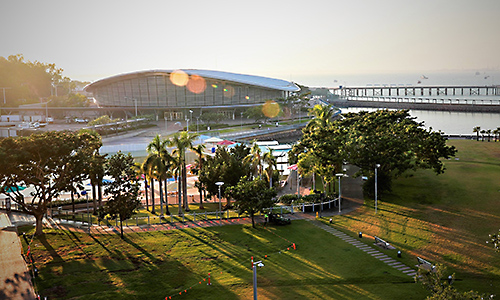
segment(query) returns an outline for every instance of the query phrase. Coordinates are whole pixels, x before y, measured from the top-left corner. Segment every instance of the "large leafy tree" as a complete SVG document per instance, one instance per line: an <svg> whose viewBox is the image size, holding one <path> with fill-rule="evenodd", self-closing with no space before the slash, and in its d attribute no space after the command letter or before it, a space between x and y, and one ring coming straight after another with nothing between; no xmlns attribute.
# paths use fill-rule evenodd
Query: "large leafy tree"
<svg viewBox="0 0 500 300"><path fill-rule="evenodd" d="M304 135L298 144L294 146L293 153L300 159L304 156L313 161L319 171L328 172L331 177L337 172L341 171L342 163L346 161L361 168L357 175L363 174L371 178L365 182L365 190L369 195L373 195L374 170L376 165L380 165L378 170L379 188L380 193L390 190L392 180L410 170L415 170L420 168L431 169L437 174L443 173L445 168L440 158L448 158L455 155L457 149L446 145L446 140L439 132L423 129L423 123L416 122L414 117L410 116L407 110L392 111L386 110L379 110L374 112L347 113L343 118L332 122L330 126L318 126L306 127L303 131Z"/></svg>
<svg viewBox="0 0 500 300"><path fill-rule="evenodd" d="M455 278L455 273L446 277L446 268L442 265L439 264L431 271L419 267L418 273L415 277L415 281L421 283L432 294L425 299L430 300L473 300L492 299L494 295L479 294L478 292L472 290L467 292L459 292L453 285Z"/></svg>
<svg viewBox="0 0 500 300"><path fill-rule="evenodd" d="M244 176L238 183L237 185L226 189L228 195L236 200L235 205L240 213L246 213L252 218L252 226L255 227L255 223L254 218L257 213L264 211L262 210L273 205L273 198L277 194L274 188L269 188L266 181L258 178L250 181Z"/></svg>
<svg viewBox="0 0 500 300"><path fill-rule="evenodd" d="M225 182L221 189L222 196L226 196L226 189L237 184L242 177L251 175L251 170L248 164L243 160L250 154L250 149L244 145L238 145L229 150L225 147L218 147L214 156L207 157L202 170L199 176L200 181L206 189L209 195L210 196L218 194L218 187L215 183L219 181ZM230 207L230 197L227 197L227 207Z"/></svg>
<svg viewBox="0 0 500 300"><path fill-rule="evenodd" d="M121 237L123 238L123 221L132 217L141 204L139 198L139 183L136 174L134 161L133 157L129 154L126 155L121 152L119 152L109 158L106 165L106 174L112 178L111 182L107 182L105 185L105 192L109 197L103 210L102 211L101 215L108 215L113 219L119 218L120 222Z"/></svg>
<svg viewBox="0 0 500 300"><path fill-rule="evenodd" d="M91 151L100 142L100 138L94 133L86 131L77 133L66 131L50 131L41 134L37 134L26 137L0 139L0 193L4 194L12 201L18 204L21 210L34 216L36 220L36 235L43 235L42 219L50 202L64 191L72 190L73 183L83 189L82 182L88 175L86 169ZM25 197L19 187L32 187L31 197Z"/></svg>

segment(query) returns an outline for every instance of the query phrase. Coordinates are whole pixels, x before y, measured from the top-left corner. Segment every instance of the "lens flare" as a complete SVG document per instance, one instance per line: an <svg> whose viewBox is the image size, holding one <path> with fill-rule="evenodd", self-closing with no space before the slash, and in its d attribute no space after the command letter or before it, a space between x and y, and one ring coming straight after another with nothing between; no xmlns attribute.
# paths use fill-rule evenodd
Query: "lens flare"
<svg viewBox="0 0 500 300"><path fill-rule="evenodd" d="M276 102L271 100L267 100L265 104L263 104L262 111L265 116L269 118L273 118L277 116L279 114L280 108L279 104Z"/></svg>
<svg viewBox="0 0 500 300"><path fill-rule="evenodd" d="M189 79L188 83L187 84L187 89L191 92L197 94L199 94L205 91L206 87L206 82L204 78L200 76L196 75L192 75Z"/></svg>
<svg viewBox="0 0 500 300"><path fill-rule="evenodd" d="M233 87L231 86L226 86L224 89L224 97L229 98L233 97L235 93L235 91Z"/></svg>
<svg viewBox="0 0 500 300"><path fill-rule="evenodd" d="M215 84L210 85L213 86L211 87L215 89L219 87Z"/></svg>
<svg viewBox="0 0 500 300"><path fill-rule="evenodd" d="M248 100L251 98L249 96L245 96L245 99Z"/></svg>
<svg viewBox="0 0 500 300"><path fill-rule="evenodd" d="M170 79L173 84L179 86L184 86L188 83L189 77L184 71L180 70L176 70L170 74Z"/></svg>

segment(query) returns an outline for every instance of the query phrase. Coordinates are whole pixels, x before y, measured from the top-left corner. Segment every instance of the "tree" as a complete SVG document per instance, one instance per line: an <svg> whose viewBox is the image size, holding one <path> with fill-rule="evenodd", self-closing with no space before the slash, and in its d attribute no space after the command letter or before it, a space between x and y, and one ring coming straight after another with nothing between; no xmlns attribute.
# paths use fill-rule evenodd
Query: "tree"
<svg viewBox="0 0 500 300"><path fill-rule="evenodd" d="M254 218L256 213L261 212L265 209L273 205L273 199L277 194L274 188L268 188L265 180L259 179L255 179L249 182L246 177L243 177L236 186L231 187L226 190L229 196L235 199L235 205L239 212L240 213L246 213L252 218L252 225L255 229L255 223Z"/></svg>
<svg viewBox="0 0 500 300"><path fill-rule="evenodd" d="M204 112L200 117L200 118L209 128L210 124L215 123L217 124L221 122L225 117L223 113L219 113L215 112L214 113L210 112Z"/></svg>
<svg viewBox="0 0 500 300"><path fill-rule="evenodd" d="M66 131L50 131L25 137L14 138L10 137L0 140L0 192L6 195L8 199L18 204L23 212L33 215L36 220L36 235L43 235L42 221L43 215L47 212L47 208L51 201L56 198L64 191L73 190L72 185L75 184L83 190L82 181L88 177L85 167L88 161L89 150L101 141L98 136L86 131L77 133ZM31 194L31 199L25 198L18 186L27 187L33 187L34 191Z"/></svg>
<svg viewBox="0 0 500 300"><path fill-rule="evenodd" d="M446 145L446 139L438 132L423 129L423 123L418 123L409 114L407 110L394 111L382 110L373 112L348 113L341 119L334 121L331 126L325 127L310 128L306 127L303 131L303 136L298 144L294 146L292 153L298 157L309 155L313 155L313 162L317 164L316 169L328 171L330 177L335 175L331 168L337 172L342 172L342 163L346 161L360 168L356 175L364 175L374 179L375 165L380 164L378 169L379 193L390 190L392 179L400 176L409 170L424 169L431 169L437 174L443 173L445 168L440 158L448 158L455 155L457 149ZM365 183L365 191L369 195L374 195L373 184Z"/></svg>
<svg viewBox="0 0 500 300"><path fill-rule="evenodd" d="M173 153L177 155L180 169L180 175L182 182L182 192L184 205L184 209L189 212L189 206L187 196L187 177L186 162L185 153L187 149L192 149L194 140L198 137L198 135L183 131L174 135L167 143L170 146L176 147ZM181 193L181 191L178 192Z"/></svg>
<svg viewBox="0 0 500 300"><path fill-rule="evenodd" d="M485 242L487 243L491 243L493 246L496 252L500 252L500 228L499 231L497 234L491 234L489 235L490 239L490 241Z"/></svg>
<svg viewBox="0 0 500 300"><path fill-rule="evenodd" d="M138 197L139 193L139 183L134 168L134 158L129 154L125 155L121 152L119 152L109 158L106 165L106 175L110 176L113 180L105 184L105 194L110 196L109 197L104 208L101 212L101 216L108 215L113 219L119 218L120 222L120 229L122 239L123 237L123 221L129 219L135 214L136 210L140 207L141 203Z"/></svg>
<svg viewBox="0 0 500 300"><path fill-rule="evenodd" d="M248 164L251 169L253 178L250 179L252 179L259 176L259 178L262 174L263 164L262 166L263 161L263 157L262 152L258 144L254 143L250 150L250 154L246 155L248 156L244 158L244 163Z"/></svg>
<svg viewBox="0 0 500 300"><path fill-rule="evenodd" d="M197 160L195 161L195 165L192 169L193 173L198 175L199 176L203 170L203 165L205 160L203 156L203 152L206 148L204 144L199 144L199 145L193 148L192 151L194 151L198 156ZM199 208L201 209L205 208L203 206L203 197L202 193L203 189L203 185L199 179L198 180L195 184L195 185L198 189L199 192L200 204Z"/></svg>
<svg viewBox="0 0 500 300"><path fill-rule="evenodd" d="M156 135L153 139L148 145L146 150L149 154L145 162L147 172L153 185L154 185L154 179L158 180L159 184L160 199L161 215L163 215L163 189L162 187L163 183L167 178L167 174L171 166L171 158L166 148L167 141L162 141L160 136ZM155 197L154 192L154 188L152 187L153 192L152 195L152 213L155 213L155 206L154 201ZM167 204L167 211L168 209L168 202Z"/></svg>
<svg viewBox="0 0 500 300"><path fill-rule="evenodd" d="M476 134L476 141L479 141L479 134L481 131L481 127L479 126L475 126L477 127L472 128L472 132L475 132Z"/></svg>
<svg viewBox="0 0 500 300"><path fill-rule="evenodd" d="M431 300L473 300L492 299L494 295L482 295L475 291L464 292L460 292L453 287L453 283L455 279L455 274L450 275L446 278L445 275L446 269L443 265L438 264L432 271L420 268L419 267L418 274L414 277L416 282L421 282L424 287L432 293L430 297L429 295L426 299Z"/></svg>
<svg viewBox="0 0 500 300"><path fill-rule="evenodd" d="M272 169L277 167L277 160L274 156L271 151L264 153L263 157L262 159L263 163L267 165L267 168L265 169L267 178L269 183L269 187L271 188L273 187L273 183L274 169Z"/></svg>

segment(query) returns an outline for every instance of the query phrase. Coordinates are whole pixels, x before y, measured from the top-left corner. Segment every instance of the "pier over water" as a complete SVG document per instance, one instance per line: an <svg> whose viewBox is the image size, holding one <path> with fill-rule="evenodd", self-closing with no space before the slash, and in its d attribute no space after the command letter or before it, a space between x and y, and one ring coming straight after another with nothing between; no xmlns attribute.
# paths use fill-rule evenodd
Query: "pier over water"
<svg viewBox="0 0 500 300"><path fill-rule="evenodd" d="M355 96L356 97L361 97L402 96L419 96L423 97L446 96L500 96L500 85L478 86L407 86L386 85L388 86L346 87L330 88L334 94L343 97Z"/></svg>
<svg viewBox="0 0 500 300"><path fill-rule="evenodd" d="M330 88L334 95L338 95L338 100L333 100L334 104L338 106L359 107L370 107L404 109L440 110L455 111L482 112L500 112L500 86L496 85L482 86L408 86L392 86L341 87L335 88Z"/></svg>

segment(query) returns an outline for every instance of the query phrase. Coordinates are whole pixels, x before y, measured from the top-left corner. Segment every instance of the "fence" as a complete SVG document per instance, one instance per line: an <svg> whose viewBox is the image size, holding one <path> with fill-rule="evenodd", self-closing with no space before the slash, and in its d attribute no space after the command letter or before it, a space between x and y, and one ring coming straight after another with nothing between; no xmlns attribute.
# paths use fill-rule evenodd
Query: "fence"
<svg viewBox="0 0 500 300"><path fill-rule="evenodd" d="M243 216L235 210L227 210L225 211L186 212L182 215L174 214L160 216L160 215L141 217L136 216L123 221L123 226L157 225L180 222L186 222L207 221L237 218ZM57 220L62 223L71 224L77 226L99 225L112 226L119 226L119 219L110 220L110 219L103 220L94 215L90 212L78 212L73 214L71 210L65 210L58 208L56 209L49 209L47 213L52 219ZM264 211L284 214L284 213L307 212L317 212L334 207L338 207L338 198L329 201L317 203L302 203L287 205L280 205L264 209ZM22 211L16 202L11 204L4 199L0 201L0 209L16 211Z"/></svg>

